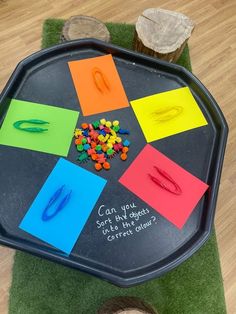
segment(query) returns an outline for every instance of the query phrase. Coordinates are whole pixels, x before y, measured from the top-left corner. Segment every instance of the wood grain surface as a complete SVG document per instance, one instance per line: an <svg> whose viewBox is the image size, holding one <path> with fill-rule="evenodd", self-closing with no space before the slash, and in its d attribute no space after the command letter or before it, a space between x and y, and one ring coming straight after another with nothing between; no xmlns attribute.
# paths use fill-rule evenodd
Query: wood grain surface
<svg viewBox="0 0 236 314"><path fill-rule="evenodd" d="M191 34L194 28L194 23L189 17L179 12L167 10L160 8L148 8L138 18L135 29L134 44L134 50L161 59L171 62L176 62L182 53Z"/></svg>
<svg viewBox="0 0 236 314"><path fill-rule="evenodd" d="M110 42L110 34L107 28L104 23L95 18L90 16L81 15L72 16L72 17L66 21L63 27L61 38L63 41L68 40L74 40L84 38L94 38L108 42Z"/></svg>
<svg viewBox="0 0 236 314"><path fill-rule="evenodd" d="M18 0L0 0L0 86L1 91L16 65L23 58L40 49L42 28L43 21L47 18L61 18L66 19L73 15L83 14L93 16L103 21L135 23L139 15L147 8L158 7L169 10L175 10L183 13L191 18L196 24L195 30L189 41L190 51L194 74L205 84L219 104L228 122L230 130L224 165L219 193L215 223L221 262L228 314L236 314L236 212L235 208L236 200L236 152L235 148L236 138L236 29L236 0L230 0L147 0L128 0L124 1L116 0L105 1L101 0ZM1 247L0 252L0 314L8 313L8 289L10 284L13 250Z"/></svg>

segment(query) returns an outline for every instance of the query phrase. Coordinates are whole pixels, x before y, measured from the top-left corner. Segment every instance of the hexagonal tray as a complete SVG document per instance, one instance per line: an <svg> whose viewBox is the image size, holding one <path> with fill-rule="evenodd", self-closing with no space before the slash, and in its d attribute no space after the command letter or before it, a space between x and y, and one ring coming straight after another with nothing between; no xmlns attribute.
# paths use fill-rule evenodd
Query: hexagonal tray
<svg viewBox="0 0 236 314"><path fill-rule="evenodd" d="M116 158L112 160L111 171L98 173L109 181L108 182L70 256L65 255L56 249L20 230L18 226L46 178L58 160L58 156L6 146L0 146L0 244L21 250L82 270L121 286L128 286L143 282L161 275L177 266L199 249L207 239L212 227L228 130L227 125L222 113L212 96L197 78L183 67L165 62L92 39L64 43L38 52L20 62L3 91L0 100L0 126L8 107L10 98L48 104L81 111L68 68L68 61L103 55L108 53L112 54L129 100L185 86L189 87L207 120L209 125L175 135L152 143L152 145L190 172L210 185L210 189L200 201L182 230L178 229L117 182L121 175L146 143L131 107L88 117L85 120L104 117L129 122L132 146L127 162L122 163ZM132 236L119 236L122 228L117 231L107 230L106 219L110 218L114 223L116 214L122 217L122 205L127 205L135 220L135 229ZM72 143L67 160L75 162L77 153ZM95 171L91 162L82 166L91 171ZM156 220L156 224L146 225L149 220ZM84 119L81 113L78 124ZM148 213L144 213L143 209L148 208ZM116 236L107 238L109 234Z"/></svg>

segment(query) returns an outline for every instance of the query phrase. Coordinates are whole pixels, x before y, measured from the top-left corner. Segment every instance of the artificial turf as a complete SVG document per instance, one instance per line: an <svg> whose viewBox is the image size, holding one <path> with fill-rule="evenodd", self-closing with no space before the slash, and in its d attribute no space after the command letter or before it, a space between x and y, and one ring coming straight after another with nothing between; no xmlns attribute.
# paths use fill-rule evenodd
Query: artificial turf
<svg viewBox="0 0 236 314"><path fill-rule="evenodd" d="M9 309L9 314L95 314L98 308L109 298L115 296L137 296L150 303L161 314L222 314L226 313L222 279L215 233L213 232L209 240L201 249L185 262L174 270L159 278L131 288L118 288L104 281L72 269L20 252L16 252L13 270L12 285L10 290ZM134 30L134 25L106 23L111 34L112 42L123 47L131 49ZM63 20L50 19L45 21L43 28L42 48L46 48L59 42L61 30L64 22ZM178 63L191 70L188 47L186 47Z"/></svg>

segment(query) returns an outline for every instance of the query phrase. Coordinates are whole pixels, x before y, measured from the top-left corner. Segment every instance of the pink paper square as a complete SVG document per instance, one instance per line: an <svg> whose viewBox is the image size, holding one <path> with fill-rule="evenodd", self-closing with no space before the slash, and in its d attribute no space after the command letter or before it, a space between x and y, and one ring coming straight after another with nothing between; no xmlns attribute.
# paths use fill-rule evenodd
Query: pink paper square
<svg viewBox="0 0 236 314"><path fill-rule="evenodd" d="M150 145L148 143L125 172L119 180L119 182L148 204L177 227L181 229L187 220L199 201L207 189L208 185L184 169L157 150ZM175 186L169 180L164 177L154 168L155 166L164 171L177 183L182 192L178 195L172 193L167 190L162 188L150 178L149 174L161 181L166 187L172 191L175 191Z"/></svg>

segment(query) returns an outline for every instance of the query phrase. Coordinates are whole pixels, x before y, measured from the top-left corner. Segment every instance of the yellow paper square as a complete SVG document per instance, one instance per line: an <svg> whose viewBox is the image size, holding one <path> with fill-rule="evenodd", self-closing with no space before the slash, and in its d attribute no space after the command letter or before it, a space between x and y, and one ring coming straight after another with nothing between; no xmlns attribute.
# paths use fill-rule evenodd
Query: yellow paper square
<svg viewBox="0 0 236 314"><path fill-rule="evenodd" d="M151 142L160 139L176 134L195 128L203 126L208 124L197 103L188 87L184 87L173 90L156 94L135 100L130 102L132 107L141 127L147 142Z"/></svg>

